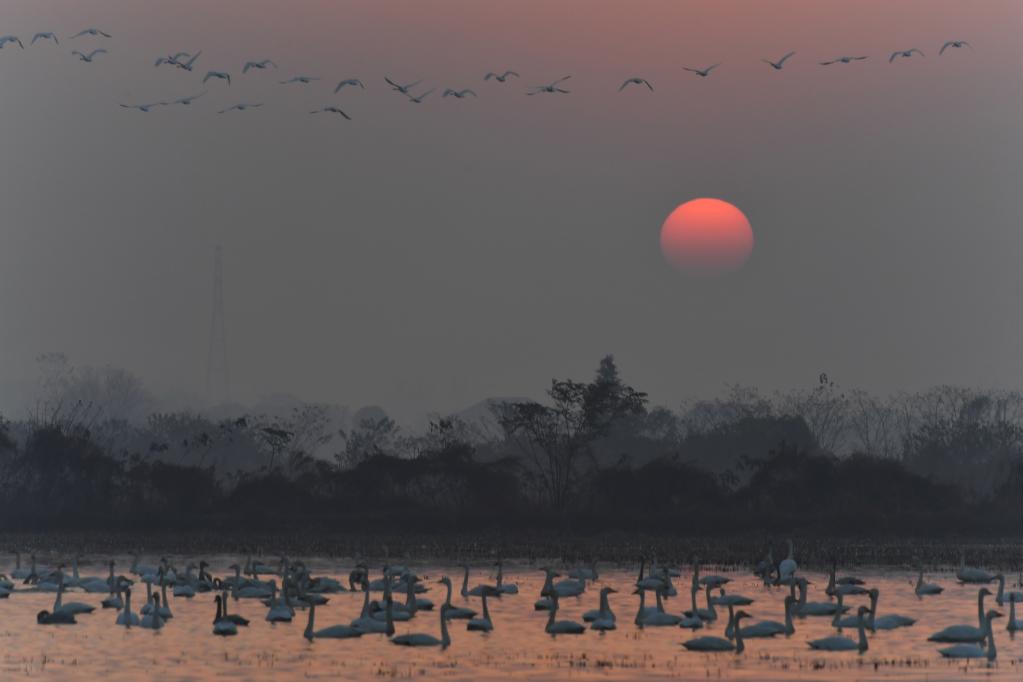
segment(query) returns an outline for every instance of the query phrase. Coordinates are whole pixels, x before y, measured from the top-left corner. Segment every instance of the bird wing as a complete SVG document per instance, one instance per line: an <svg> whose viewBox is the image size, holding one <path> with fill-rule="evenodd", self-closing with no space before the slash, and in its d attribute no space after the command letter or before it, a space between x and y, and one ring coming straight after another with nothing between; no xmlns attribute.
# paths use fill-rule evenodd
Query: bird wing
<svg viewBox="0 0 1023 682"><path fill-rule="evenodd" d="M487 81L497 76L498 75L493 72L489 72L485 75L484 80Z"/></svg>
<svg viewBox="0 0 1023 682"><path fill-rule="evenodd" d="M211 77L215 77L213 72L208 72L203 79L202 82L204 85Z"/></svg>
<svg viewBox="0 0 1023 682"><path fill-rule="evenodd" d="M390 79L388 79L390 78L385 76L385 81L394 88L396 89L400 89L400 86Z"/></svg>
<svg viewBox="0 0 1023 682"><path fill-rule="evenodd" d="M620 92L632 81L631 79L627 79L627 80L623 82L619 89L619 93Z"/></svg>
<svg viewBox="0 0 1023 682"><path fill-rule="evenodd" d="M338 113L344 118L347 120L351 120L351 117L348 115L343 111L339 109L336 109L337 113Z"/></svg>
<svg viewBox="0 0 1023 682"><path fill-rule="evenodd" d="M786 54L779 60L778 65L780 66L784 64L784 62L794 55L797 52L793 51L790 51L790 52Z"/></svg>
<svg viewBox="0 0 1023 682"><path fill-rule="evenodd" d="M477 95L473 90L469 89L466 89L462 91L462 96L469 95L476 97Z"/></svg>
<svg viewBox="0 0 1023 682"><path fill-rule="evenodd" d="M946 41L939 51L939 56L943 54L946 49L954 44L954 41Z"/></svg>
<svg viewBox="0 0 1023 682"><path fill-rule="evenodd" d="M714 69L721 65L720 63L717 63L710 66L705 69L705 73L709 73Z"/></svg>
<svg viewBox="0 0 1023 682"><path fill-rule="evenodd" d="M571 78L571 74L567 76L563 77L551 83L552 86L562 82Z"/></svg>
<svg viewBox="0 0 1023 682"><path fill-rule="evenodd" d="M421 101L424 99L435 90L435 88L431 88L431 89L427 91L418 97L418 100Z"/></svg>
<svg viewBox="0 0 1023 682"><path fill-rule="evenodd" d="M166 58L164 57L159 57L155 62L154 67L158 67L159 66L166 61L170 61Z"/></svg>
<svg viewBox="0 0 1023 682"><path fill-rule="evenodd" d="M913 48L909 51L912 53L913 52L919 53L921 56L925 57L926 55L918 48Z"/></svg>
<svg viewBox="0 0 1023 682"><path fill-rule="evenodd" d="M446 97L450 95L453 95L458 96L457 92L449 88L448 88L443 92L442 97Z"/></svg>
<svg viewBox="0 0 1023 682"><path fill-rule="evenodd" d="M87 30L83 30L78 33L71 36L70 37L71 39L79 37L88 33L88 31Z"/></svg>
<svg viewBox="0 0 1023 682"><path fill-rule="evenodd" d="M855 60L865 60L869 57L865 56L856 56L858 57L853 57L850 59Z"/></svg>
<svg viewBox="0 0 1023 682"><path fill-rule="evenodd" d="M838 60L828 60L830 61L819 62L820 65L830 65L834 64Z"/></svg>
<svg viewBox="0 0 1023 682"><path fill-rule="evenodd" d="M900 54L901 54L901 51L896 51L890 54L889 63L892 63L896 57Z"/></svg>
<svg viewBox="0 0 1023 682"><path fill-rule="evenodd" d="M683 70L694 73L700 73L700 70L692 68L687 67L683 67Z"/></svg>
<svg viewBox="0 0 1023 682"><path fill-rule="evenodd" d="M111 35L102 31L97 31L99 34L107 38L111 38Z"/></svg>
<svg viewBox="0 0 1023 682"><path fill-rule="evenodd" d="M645 79L641 79L644 84L648 87L650 91L654 90L653 86Z"/></svg>
<svg viewBox="0 0 1023 682"><path fill-rule="evenodd" d="M196 53L196 54L192 56L186 64L185 63L186 68L190 68L195 62L200 55L201 55L202 51L201 50Z"/></svg>
<svg viewBox="0 0 1023 682"><path fill-rule="evenodd" d="M514 71L509 70L504 73L502 77L506 78L509 76L521 77L519 76L521 75Z"/></svg>
<svg viewBox="0 0 1023 682"><path fill-rule="evenodd" d="M334 90L335 94L339 92L347 83L346 81L340 81Z"/></svg>
<svg viewBox="0 0 1023 682"><path fill-rule="evenodd" d="M255 66L257 66L252 62L246 62L246 63L243 68L243 74L247 73L247 71Z"/></svg>

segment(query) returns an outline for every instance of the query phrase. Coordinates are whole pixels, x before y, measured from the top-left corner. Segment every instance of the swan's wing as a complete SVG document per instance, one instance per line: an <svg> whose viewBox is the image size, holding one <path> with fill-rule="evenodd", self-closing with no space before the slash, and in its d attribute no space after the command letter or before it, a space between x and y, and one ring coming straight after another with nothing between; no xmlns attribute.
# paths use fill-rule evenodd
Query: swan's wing
<svg viewBox="0 0 1023 682"><path fill-rule="evenodd" d="M268 64L272 66L276 69L278 66L276 63L269 59L265 59L267 60L264 60L264 65Z"/></svg>
<svg viewBox="0 0 1023 682"><path fill-rule="evenodd" d="M621 84L618 91L621 92L631 81L631 79L628 79Z"/></svg>
<svg viewBox="0 0 1023 682"><path fill-rule="evenodd" d="M648 87L650 91L654 90L653 86L645 79L641 79L644 84Z"/></svg>
<svg viewBox="0 0 1023 682"><path fill-rule="evenodd" d="M563 77L551 83L551 85L555 85L571 78L571 74L567 76Z"/></svg>
<svg viewBox="0 0 1023 682"><path fill-rule="evenodd" d="M86 30L84 30L69 37L73 39L87 34L89 32Z"/></svg>
<svg viewBox="0 0 1023 682"><path fill-rule="evenodd" d="M248 70L254 66L254 62L246 62L244 66L243 67L243 74L247 73Z"/></svg>
<svg viewBox="0 0 1023 682"><path fill-rule="evenodd" d="M158 67L159 66L166 61L170 61L164 57L160 57L154 62L154 67Z"/></svg>
<svg viewBox="0 0 1023 682"><path fill-rule="evenodd" d="M203 79L202 82L204 85L212 76L213 78L213 72L208 72Z"/></svg>
<svg viewBox="0 0 1023 682"><path fill-rule="evenodd" d="M712 70L720 66L722 64L718 63L705 68L705 72L709 74Z"/></svg>
<svg viewBox="0 0 1023 682"><path fill-rule="evenodd" d="M337 109L336 111L344 118L347 120L352 120L350 116L345 112L343 110Z"/></svg>
<svg viewBox="0 0 1023 682"><path fill-rule="evenodd" d="M820 65L824 65L825 66L834 64L838 60L831 60L827 61L819 62Z"/></svg>
<svg viewBox="0 0 1023 682"><path fill-rule="evenodd" d="M570 94L570 91L560 88L555 88L555 91L565 94Z"/></svg>
<svg viewBox="0 0 1023 682"><path fill-rule="evenodd" d="M683 70L686 71L694 73L699 73L701 72L697 69L687 67L683 67Z"/></svg>
<svg viewBox="0 0 1023 682"><path fill-rule="evenodd" d="M385 80L388 84L397 89L401 86L399 86L393 81L387 77L385 75Z"/></svg>
<svg viewBox="0 0 1023 682"><path fill-rule="evenodd" d="M796 53L795 51L791 51L786 54L779 60L778 65L780 66L784 64L786 60L795 55Z"/></svg>
<svg viewBox="0 0 1023 682"><path fill-rule="evenodd" d="M861 60L865 60L869 57L865 56L858 56L850 58L857 61Z"/></svg>
<svg viewBox="0 0 1023 682"><path fill-rule="evenodd" d="M973 50L973 48L971 44L965 41L960 41L962 45L964 45L972 50Z"/></svg>
<svg viewBox="0 0 1023 682"><path fill-rule="evenodd" d="M202 52L201 50L194 54L185 65L186 68L191 68L199 56L200 56Z"/></svg>
<svg viewBox="0 0 1023 682"><path fill-rule="evenodd" d="M896 51L890 54L889 63L892 63L897 56L902 52L900 51Z"/></svg>
<svg viewBox="0 0 1023 682"><path fill-rule="evenodd" d="M101 31L97 31L99 34L107 38L111 38L112 36L109 34L105 32L100 30Z"/></svg>
<svg viewBox="0 0 1023 682"><path fill-rule="evenodd" d="M467 95L471 95L477 98L477 94L472 90L470 89L466 89L461 92L463 96Z"/></svg>
<svg viewBox="0 0 1023 682"><path fill-rule="evenodd" d="M508 70L503 75L504 79L510 76L521 77L518 73L514 71Z"/></svg>

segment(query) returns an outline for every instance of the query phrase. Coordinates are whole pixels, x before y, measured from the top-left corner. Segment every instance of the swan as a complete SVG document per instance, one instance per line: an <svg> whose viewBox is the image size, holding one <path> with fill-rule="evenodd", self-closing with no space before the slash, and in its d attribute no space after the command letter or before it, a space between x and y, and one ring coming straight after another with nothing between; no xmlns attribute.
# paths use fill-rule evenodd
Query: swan
<svg viewBox="0 0 1023 682"><path fill-rule="evenodd" d="M938 642L981 642L985 636L985 623L984 598L992 593L986 588L981 588L978 593L978 616L979 626L964 625L964 624L951 626L931 635L927 640Z"/></svg>
<svg viewBox="0 0 1023 682"><path fill-rule="evenodd" d="M37 40L41 39L46 40L52 40L55 44L59 45L59 41L56 35L52 32L39 32L35 34L30 42L30 45L34 44Z"/></svg>
<svg viewBox="0 0 1023 682"><path fill-rule="evenodd" d="M182 97L177 99L163 102L163 104L168 105L174 104L189 105L195 100L205 95L209 91L205 91L205 90L198 94Z"/></svg>
<svg viewBox="0 0 1023 682"><path fill-rule="evenodd" d="M447 614L447 618L452 619L470 619L475 617L476 613L473 609L461 607L455 607L451 604L452 588L452 584L449 577L444 576L437 582L446 586L446 596L443 608Z"/></svg>
<svg viewBox="0 0 1023 682"><path fill-rule="evenodd" d="M435 90L435 88L433 88L417 96L414 96L410 94L406 95L410 102L418 104L422 103L425 98Z"/></svg>
<svg viewBox="0 0 1023 682"><path fill-rule="evenodd" d="M440 629L441 637L438 639L432 635L423 633L415 633L399 635L391 638L391 643L396 645L413 647L434 646L439 646L443 649L447 648L451 642L447 627L447 620L445 612L447 609L446 605L441 607L440 612Z"/></svg>
<svg viewBox="0 0 1023 682"><path fill-rule="evenodd" d="M79 602L73 602L63 603L62 598L64 591L63 575L61 575L60 581L53 608L51 613L59 613L57 612L69 613L73 615L91 613L95 610L95 606Z"/></svg>
<svg viewBox="0 0 1023 682"><path fill-rule="evenodd" d="M871 601L870 614L868 622L869 629L873 632L880 630L884 631L898 628L911 626L916 623L916 619L906 616L898 614L888 614L878 617L877 614L877 606L879 591L876 587L869 591Z"/></svg>
<svg viewBox="0 0 1023 682"><path fill-rule="evenodd" d="M861 587L866 582L856 576L848 576L836 577L837 567L837 561L833 560L831 566L828 584L825 591L829 596L833 596L840 592L846 596L853 595L866 594L867 590Z"/></svg>
<svg viewBox="0 0 1023 682"><path fill-rule="evenodd" d="M221 636L232 636L237 635L237 626L233 621L222 618L223 599L221 595L216 595L214 599L216 606L216 613L214 618L212 631L214 635Z"/></svg>
<svg viewBox="0 0 1023 682"><path fill-rule="evenodd" d="M278 592L274 581L272 591L271 604L264 620L270 622L291 622L294 616L292 609L281 599L277 597ZM286 590L281 590L281 592L286 594Z"/></svg>
<svg viewBox="0 0 1023 682"><path fill-rule="evenodd" d="M730 578L718 575L714 575L700 576L700 563L697 557L694 561L694 568L693 581L698 584L705 587L720 588L730 582Z"/></svg>
<svg viewBox="0 0 1023 682"><path fill-rule="evenodd" d="M713 622L717 620L717 614L710 596L711 587L709 584L704 588L706 592L707 604L707 608L698 608L696 605L696 594L699 590L698 585L693 585L691 589L692 609L684 613L684 616L691 617L698 617L704 621L709 622Z"/></svg>
<svg viewBox="0 0 1023 682"><path fill-rule="evenodd" d="M569 570L568 574L569 578L587 581L594 581L598 580L599 576L596 566L596 561L591 561L587 566L578 566Z"/></svg>
<svg viewBox="0 0 1023 682"><path fill-rule="evenodd" d="M148 575L156 575L160 569L156 566L139 564L139 555L134 555L132 564L129 570L130 572L143 578Z"/></svg>
<svg viewBox="0 0 1023 682"><path fill-rule="evenodd" d="M389 618L395 621L405 621L409 620L414 616L415 608L408 609L403 605L393 603L391 584L389 582L384 584L384 593L382 602L373 601L370 605L370 616L379 620L385 620ZM389 614L386 612L388 603L392 606Z"/></svg>
<svg viewBox="0 0 1023 682"><path fill-rule="evenodd" d="M337 114L347 120L352 120L350 116L345 112L339 108L335 106L327 106L320 109L314 110L309 112L310 114L327 113L332 113Z"/></svg>
<svg viewBox="0 0 1023 682"><path fill-rule="evenodd" d="M553 579L561 575L549 568L546 567L541 569L545 572L545 581L541 591L541 596L549 599L538 600L534 606L536 610L545 610L551 608L552 604L549 598L556 594L559 597L580 596L585 589L585 581L571 580L564 580L554 584Z"/></svg>
<svg viewBox="0 0 1023 682"><path fill-rule="evenodd" d="M139 624L139 627L146 629L158 630L162 628L165 622L160 612L160 595L154 594L152 598L152 607L149 613L144 615Z"/></svg>
<svg viewBox="0 0 1023 682"><path fill-rule="evenodd" d="M36 562L34 554L31 557L31 568L21 568L21 557L20 552L15 552L16 566L10 573L11 578L18 580L24 580L35 574L35 566Z"/></svg>
<svg viewBox="0 0 1023 682"><path fill-rule="evenodd" d="M856 650L861 654L867 651L868 644L865 632L865 627L864 616L869 610L866 606L861 606L858 610L857 622L858 634L858 640L855 641L847 637L841 636L833 636L809 641L808 644L812 649L826 651L849 651Z"/></svg>
<svg viewBox="0 0 1023 682"><path fill-rule="evenodd" d="M751 605L754 601L753 599L745 596L734 594L727 594L724 588L719 589L719 596L712 598L712 602L716 605L723 606L746 606Z"/></svg>
<svg viewBox="0 0 1023 682"><path fill-rule="evenodd" d="M41 625L58 624L76 624L77 622L73 614L64 612L56 613L51 613L45 610L43 610L37 613L37 623Z"/></svg>
<svg viewBox="0 0 1023 682"><path fill-rule="evenodd" d="M116 625L127 627L140 626L140 620L139 615L133 612L131 606L131 590L126 588L123 608L118 615L115 621Z"/></svg>
<svg viewBox="0 0 1023 682"><path fill-rule="evenodd" d="M985 615L983 628L985 637L987 641L987 649L976 643L965 643L937 650L944 658L981 658L986 657L988 661L994 661L997 655L992 628L992 620L1003 615L997 611L991 610Z"/></svg>
<svg viewBox="0 0 1023 682"><path fill-rule="evenodd" d="M196 594L197 590L196 588L197 580L192 574L197 567L194 563L190 563L186 568L186 574L183 582L176 582L173 588L172 593L175 598L193 598Z"/></svg>
<svg viewBox="0 0 1023 682"><path fill-rule="evenodd" d="M108 51L102 48L92 50L92 51L87 54L76 50L72 51L72 55L78 56L80 61L88 63L92 63L95 57L99 54L106 54Z"/></svg>
<svg viewBox="0 0 1023 682"><path fill-rule="evenodd" d="M385 76L384 80L392 87L392 89L401 94L408 95L410 94L410 89L422 82L421 80L403 85L396 82Z"/></svg>
<svg viewBox="0 0 1023 682"><path fill-rule="evenodd" d="M666 613L663 608L662 596L660 592L655 592L656 598L656 609L652 611L647 610L645 606L645 596L646 590L637 590L640 596L640 603L635 622L640 628L648 626L676 626L680 621L682 617L675 615Z"/></svg>
<svg viewBox="0 0 1023 682"><path fill-rule="evenodd" d="M6 574L0 574L0 589L5 589L9 591L15 589L14 583L10 580Z"/></svg>
<svg viewBox="0 0 1023 682"><path fill-rule="evenodd" d="M251 108L257 108L262 106L262 103L240 103L219 111L217 112L220 114L226 113L228 112L237 110L238 111L244 111Z"/></svg>
<svg viewBox="0 0 1023 682"><path fill-rule="evenodd" d="M388 637L394 633L392 605L389 601L385 603L385 620L381 621L370 616L369 605L369 591L365 589L363 607L360 616L351 622L351 626L360 630L365 633L386 634Z"/></svg>
<svg viewBox="0 0 1023 682"><path fill-rule="evenodd" d="M600 595L599 608L595 610L586 611L582 617L585 622L593 622L600 619L615 619L615 615L609 606L608 595L617 592L614 588L608 587L603 587L600 591Z"/></svg>
<svg viewBox="0 0 1023 682"><path fill-rule="evenodd" d="M924 576L923 566L920 566L917 580L914 591L918 597L941 594L944 588L936 584L924 582L923 574Z"/></svg>
<svg viewBox="0 0 1023 682"><path fill-rule="evenodd" d="M1023 601L1023 599L1017 597L1015 593L1011 593L1009 598L1010 610L1009 620L1008 620L1006 629L1011 632L1023 629L1023 621L1017 621L1016 614L1015 605L1017 601Z"/></svg>
<svg viewBox="0 0 1023 682"><path fill-rule="evenodd" d="M715 64L710 66L703 69L691 68L687 67L683 67L683 70L693 73L701 77L705 77L709 76L712 70L721 65L719 64Z"/></svg>
<svg viewBox="0 0 1023 682"><path fill-rule="evenodd" d="M709 611L698 609L696 601L696 596L699 591L698 585L693 585L690 590L692 607L690 611L684 612L679 622L679 626L683 628L693 629L693 630L702 628L705 620L704 615L709 616Z"/></svg>
<svg viewBox="0 0 1023 682"><path fill-rule="evenodd" d="M243 67L242 73L245 74L248 70L253 69L265 70L269 65L276 69L277 65L270 59L264 59L257 61L247 61Z"/></svg>
<svg viewBox="0 0 1023 682"><path fill-rule="evenodd" d="M912 48L908 50L899 50L892 52L889 59L889 63L891 63L897 58L911 58L914 53L916 53L923 57L925 56L923 52L917 48Z"/></svg>
<svg viewBox="0 0 1023 682"><path fill-rule="evenodd" d="M518 586L515 584L505 584L503 581L503 562L499 560L496 564L497 568L496 586L502 594L518 594Z"/></svg>
<svg viewBox="0 0 1023 682"><path fill-rule="evenodd" d="M734 617L734 632L735 640L734 644L730 639L714 636L704 636L684 641L683 645L687 650L709 652L735 651L736 654L742 653L745 648L741 624L742 619L750 616L747 612L740 610Z"/></svg>
<svg viewBox="0 0 1023 682"><path fill-rule="evenodd" d="M777 621L766 620L741 628L736 628L741 630L741 635L746 638L762 638L773 637L779 634L784 634L787 636L794 634L794 628L792 620L792 607L795 601L792 596L786 596L784 602L784 624Z"/></svg>
<svg viewBox="0 0 1023 682"><path fill-rule="evenodd" d="M477 585L470 589L468 586L469 572L469 568L468 564L463 564L463 580L460 593L463 598L483 596L486 592L493 596L499 594L496 587L483 584Z"/></svg>
<svg viewBox="0 0 1023 682"><path fill-rule="evenodd" d="M161 598L157 605L160 617L164 620L168 620L174 617L169 606L169 602L166 589L167 584L166 575L164 575L160 585L160 593Z"/></svg>
<svg viewBox="0 0 1023 682"><path fill-rule="evenodd" d="M0 37L0 50L8 43L17 43L24 50L24 46L21 40L16 36L10 35Z"/></svg>
<svg viewBox="0 0 1023 682"><path fill-rule="evenodd" d="M229 86L231 85L231 77L229 73L211 70L207 72L202 81L204 85L209 79L213 78L217 79L226 80Z"/></svg>
<svg viewBox="0 0 1023 682"><path fill-rule="evenodd" d="M939 51L939 56L941 56L948 47L957 48L967 47L973 50L972 46L968 42L961 40L954 40L945 42Z"/></svg>
<svg viewBox="0 0 1023 682"><path fill-rule="evenodd" d="M962 583L979 584L986 584L991 582L996 579L996 575L989 572L983 569L967 566L965 563L965 554L960 554L960 563L957 569L956 574L957 579Z"/></svg>
<svg viewBox="0 0 1023 682"><path fill-rule="evenodd" d="M866 60L868 56L841 56L827 61L819 62L819 64L825 66L839 63L844 64L848 64L854 61Z"/></svg>
<svg viewBox="0 0 1023 682"><path fill-rule="evenodd" d="M793 578L795 573L798 569L798 565L794 557L794 547L792 539L787 539L788 551L787 557L779 563L778 569L779 581L788 578Z"/></svg>
<svg viewBox="0 0 1023 682"><path fill-rule="evenodd" d="M484 76L484 80L488 81L492 78L496 80L501 83L505 83L508 77L512 76L519 77L518 72L507 70L500 74L493 72L489 72Z"/></svg>
<svg viewBox="0 0 1023 682"><path fill-rule="evenodd" d="M147 103L134 105L130 105L121 103L119 106L123 108L134 109L144 113L149 113L153 107L162 106L167 103L161 101L159 102Z"/></svg>
<svg viewBox="0 0 1023 682"><path fill-rule="evenodd" d="M1003 606L1005 602L1014 598L1018 601L1023 602L1023 592L1014 591L1006 594L1005 591L1005 578L1003 574L996 574L996 578L999 584L995 600L999 606Z"/></svg>
<svg viewBox="0 0 1023 682"><path fill-rule="evenodd" d="M228 596L226 591L222 591L221 608L221 614L220 618L223 620L228 620L238 626L249 626L250 621L242 616L237 614L229 614L228 609Z"/></svg>
<svg viewBox="0 0 1023 682"><path fill-rule="evenodd" d="M442 99L451 96L458 99L462 99L470 95L477 98L477 94L473 90L469 89L456 90L451 88L446 88L442 95Z"/></svg>
<svg viewBox="0 0 1023 682"><path fill-rule="evenodd" d="M645 85L650 91L654 90L653 86L646 79L639 77L630 77L623 82L619 88L619 92L623 91L627 86L631 84L640 85Z"/></svg>
<svg viewBox="0 0 1023 682"><path fill-rule="evenodd" d="M279 84L291 84L293 83L308 84L316 80L320 80L320 77L313 77L301 75L297 75L288 80L280 81Z"/></svg>
<svg viewBox="0 0 1023 682"><path fill-rule="evenodd" d="M545 632L553 636L560 634L569 634L577 635L585 633L585 626L575 621L565 620L557 621L556 616L559 606L559 599L557 592L553 592L551 596L553 603L552 608L549 612L549 616L545 628Z"/></svg>
<svg viewBox="0 0 1023 682"><path fill-rule="evenodd" d="M795 54L795 51L790 51L778 60L774 61L767 59L762 59L763 62L768 64L776 70L782 70L785 62L791 57Z"/></svg>
<svg viewBox="0 0 1023 682"><path fill-rule="evenodd" d="M649 575L645 575L646 558L641 556L639 575L634 585L640 589L662 590L666 588L666 580L662 577L653 575L653 569Z"/></svg>
<svg viewBox="0 0 1023 682"><path fill-rule="evenodd" d="M107 38L111 38L111 35L99 29L95 28L87 28L71 36L72 39L87 35L95 37L100 36Z"/></svg>
<svg viewBox="0 0 1023 682"><path fill-rule="evenodd" d="M831 616L835 614L836 610L843 612L849 608L844 606L840 607L834 602L806 602L808 581L804 578L799 578L796 582L799 587L799 599L795 606L794 613L798 616L802 617L811 616Z"/></svg>
<svg viewBox="0 0 1023 682"><path fill-rule="evenodd" d="M318 630L314 630L315 610L315 604L311 604L308 610L308 620L303 635L307 640L311 641L316 638L321 638L342 639L362 636L363 630L353 626L340 624L331 626Z"/></svg>
<svg viewBox="0 0 1023 682"><path fill-rule="evenodd" d="M530 88L531 92L527 92L527 95L533 95L541 93L557 93L568 94L571 92L558 86L558 85L572 76L565 76L547 85L533 86Z"/></svg>
<svg viewBox="0 0 1023 682"><path fill-rule="evenodd" d="M493 624L489 612L487 598L490 593L485 591L481 594L482 600L482 616L470 620L467 624L467 631L476 631L489 632L493 630Z"/></svg>

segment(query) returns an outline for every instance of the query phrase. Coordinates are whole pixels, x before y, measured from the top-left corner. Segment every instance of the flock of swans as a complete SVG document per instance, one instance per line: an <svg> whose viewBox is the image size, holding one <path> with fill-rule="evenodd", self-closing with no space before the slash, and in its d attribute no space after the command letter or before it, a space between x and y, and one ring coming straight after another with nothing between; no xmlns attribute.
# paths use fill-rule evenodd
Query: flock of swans
<svg viewBox="0 0 1023 682"><path fill-rule="evenodd" d="M463 563L460 590L461 604L452 603L457 590L448 576L429 582L405 566L387 565L375 579L365 564L356 565L345 579L312 574L303 562L283 558L273 565L250 559L229 566L230 573L214 578L206 561L190 562L181 571L165 558L152 565L141 564L136 556L127 575L117 575L115 561L109 560L107 576L80 576L77 556L72 559L70 576L62 563L53 569L41 568L33 555L29 566L22 567L19 554L9 577L0 574L0 599L27 592L54 593L53 608L37 612L38 625L74 625L78 618L104 608L114 611L113 626L157 630L169 625L179 602L208 594L214 607L211 631L215 636L234 636L251 621L229 610L238 599L261 603L266 609L265 622L293 622L300 608L306 611L305 639L346 639L380 634L397 646L448 648L451 643L450 621L463 621L467 632L492 632L496 627L487 601L518 596L519 586L505 582L502 562L497 561L495 582L470 586L470 567ZM799 572L791 540L787 557L776 563L770 553L752 571L767 586L787 589L780 620L751 621L755 598L727 591L731 576L702 573L699 559L694 559L685 610L672 613L667 604L680 594L674 582L683 572L642 559L631 591L639 600L633 623L638 628L671 627L692 631L694 635L681 643L689 652L744 652L747 640L795 635L795 619L828 618L836 634L806 641L809 649L820 652L867 652L867 632L878 633L915 625L915 617L879 611L880 591L854 575L838 575L833 562L821 600L810 600L810 581ZM997 655L993 622L1004 615L996 609L985 610L985 599L992 596L999 607L1009 603L1008 631L1023 629L1023 619L1017 621L1016 604L1023 601L1023 592L1006 590L1004 575L968 566L962 560L955 576L962 585L977 585L977 622L954 625L929 635L928 641L950 645L936 650L943 658L995 660ZM618 591L607 584L599 589L597 608L582 613L581 621L558 618L563 601L585 597L600 578L595 564L573 567L564 578L552 568L543 568L545 580L532 610L548 612L544 631L551 636L584 634L588 629L603 634L617 629L618 618L609 599ZM335 593L362 593L362 610L349 622L317 627L316 613ZM417 620L430 611L438 614L437 631L396 634L395 624ZM919 599L941 596L944 587L925 581L921 567L913 592ZM98 604L64 600L70 591L104 597ZM445 591L440 605L425 596L431 582ZM137 613L133 606L133 595L144 586L145 594ZM722 635L695 635L724 624ZM855 633L853 638L842 633L847 629ZM846 602L861 600L855 608Z"/></svg>
<svg viewBox="0 0 1023 682"><path fill-rule="evenodd" d="M202 50L192 53L182 51L157 57L154 67L170 67L187 72L193 72ZM403 85L385 76L384 81L392 91L405 97L409 103L420 104L437 89L431 88L416 94L411 90L423 82L419 81ZM139 104L119 104L124 108L149 113L156 107L188 104L205 95L207 90L195 95ZM552 82L528 87L525 94L531 96L541 94L571 94L563 84L572 76L564 76ZM278 70L278 65L271 58L245 61L240 71L243 76L252 71ZM232 83L232 72L216 69L207 69L200 83L223 82L228 88ZM897 60L927 57L922 49L914 47L892 51L887 59L889 64ZM822 67L868 60L868 55L844 55L817 62ZM647 79L637 75L625 79L618 88L618 92L623 92L631 86L645 87L652 92L655 86ZM448 88L442 91L442 98L464 99L478 96L472 88ZM510 78L519 78L520 74L513 70L485 73L483 80L506 84ZM89 51L75 50L71 54L83 62L93 63L98 56L108 54L106 48L96 48ZM281 85L308 85L322 78L300 74L277 81ZM347 87L367 88L360 78L348 77L339 81L333 89L335 96ZM110 40L111 34L96 28L89 28L72 35L69 39L77 39L88 36ZM939 57L951 49L974 48L965 40L947 40L938 49ZM790 51L778 59L761 59L775 71L781 71L796 52ZM30 47L40 41L61 45L55 32L37 32L29 42ZM703 68L681 67L685 71L706 79L723 64L717 63ZM260 108L263 102L248 103L242 102L219 110L219 114ZM351 121L351 117L335 104L309 111L310 114L333 113ZM0 51L7 45L17 45L23 49L25 45L17 35L0 36Z"/></svg>

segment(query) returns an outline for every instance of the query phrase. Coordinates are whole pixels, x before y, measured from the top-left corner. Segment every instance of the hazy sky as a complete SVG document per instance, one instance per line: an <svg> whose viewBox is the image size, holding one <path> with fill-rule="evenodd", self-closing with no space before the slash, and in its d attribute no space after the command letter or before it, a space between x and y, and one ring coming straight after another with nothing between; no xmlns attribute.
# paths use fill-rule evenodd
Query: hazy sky
<svg viewBox="0 0 1023 682"><path fill-rule="evenodd" d="M488 395L538 395L552 376L589 377L602 354L615 352L627 380L669 406L736 381L771 388L810 385L823 370L840 383L882 391L947 382L1023 387L1023 234L1021 220L1023 2L435 2L4 0L0 33L58 32L62 43L0 49L0 410L18 415L40 351L63 351L79 364L113 364L136 370L156 392L203 393L209 328L213 248L224 245L226 318L234 397L247 401L278 390L321 401L382 404L401 416L460 408ZM681 202L699 196L716 196L738 204L752 222L757 244L744 270L713 280L692 280L666 266L657 243L662 220ZM116 106L198 93L206 69L230 71L235 83L211 82L193 106L156 109L148 115ZM418 107L385 88L384 75L440 89ZM152 67L157 55L202 48L195 73ZM524 88L570 74L570 95L523 96ZM504 85L481 81L487 71L508 67L524 76ZM240 74L245 59L272 58L281 70ZM870 54L866 62L822 68L817 61L845 54ZM363 78L368 89L332 95L333 85L346 76ZM109 49L89 65L69 55L83 45ZM440 99L444 87L473 87L479 99ZM616 89L633 74L649 78L656 91ZM241 101L266 103L261 109L219 116L215 111ZM928 56L888 63L890 51L919 46ZM330 104L340 104L355 120L306 112ZM112 33L113 39L66 37L92 25ZM780 73L758 60L798 51ZM946 39L966 39L977 49L936 52ZM277 84L296 73L323 77L309 86ZM724 63L706 80L682 68Z"/></svg>

